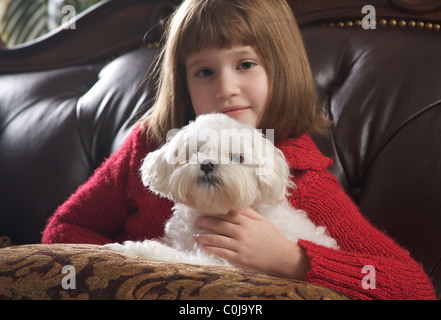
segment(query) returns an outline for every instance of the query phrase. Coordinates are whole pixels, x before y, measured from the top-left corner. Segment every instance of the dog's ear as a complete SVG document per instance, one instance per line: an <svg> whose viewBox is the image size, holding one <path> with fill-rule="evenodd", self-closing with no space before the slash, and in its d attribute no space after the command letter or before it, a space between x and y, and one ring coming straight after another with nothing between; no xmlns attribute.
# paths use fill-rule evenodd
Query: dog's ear
<svg viewBox="0 0 441 320"><path fill-rule="evenodd" d="M150 188L150 190L165 197L169 197L168 186L171 174L172 174L175 167L173 163L170 163L170 159L168 159L165 146L155 151L151 152L145 157L143 161L140 169L141 177L142 181L145 186Z"/></svg>
<svg viewBox="0 0 441 320"><path fill-rule="evenodd" d="M267 141L266 146L265 160L263 161L263 165L257 168L256 172L259 185L259 190L262 199L275 200L279 201L285 198L289 195L289 188L296 188L290 177L290 170L288 165L282 152L274 146L271 142Z"/></svg>

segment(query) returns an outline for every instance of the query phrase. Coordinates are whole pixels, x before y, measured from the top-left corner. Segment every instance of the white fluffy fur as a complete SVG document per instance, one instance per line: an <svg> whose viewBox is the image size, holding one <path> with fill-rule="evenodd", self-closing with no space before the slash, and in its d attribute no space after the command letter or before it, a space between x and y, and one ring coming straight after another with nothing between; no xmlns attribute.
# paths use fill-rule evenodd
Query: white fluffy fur
<svg viewBox="0 0 441 320"><path fill-rule="evenodd" d="M290 178L289 169L282 152L278 149L256 129L239 123L223 114L200 115L196 120L177 132L157 151L149 153L144 160L141 169L142 181L150 190L175 202L172 216L165 225L164 244L152 240L138 241L127 241L122 244L115 243L102 246L102 248L156 260L201 264L210 264L231 265L227 261L204 253L194 239L194 234L204 231L195 228L195 222L201 215L223 215L234 209L252 208L270 220L285 237L295 242L299 239L307 240L332 248L338 248L336 241L329 236L323 226L316 227L308 218L305 212L291 207L287 200L288 190L295 187ZM213 163L213 168L208 174L203 171L201 163ZM241 138L240 151L232 142Z"/></svg>

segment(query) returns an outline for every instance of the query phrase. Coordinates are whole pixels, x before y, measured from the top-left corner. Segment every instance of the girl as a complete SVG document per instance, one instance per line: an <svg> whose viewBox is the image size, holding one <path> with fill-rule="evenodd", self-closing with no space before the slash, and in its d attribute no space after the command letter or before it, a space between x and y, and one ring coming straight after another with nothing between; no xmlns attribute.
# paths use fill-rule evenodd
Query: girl
<svg viewBox="0 0 441 320"><path fill-rule="evenodd" d="M284 0L185 0L175 13L169 24L159 66L159 78L156 102L152 113L134 131L119 150L103 163L87 183L82 186L61 206L50 220L43 234L43 243L65 242L100 244L161 237L165 220L171 215L172 203L149 192L142 184L139 174L142 159L164 142L168 131L185 125L197 115L218 111L261 129L274 129L276 145L283 151L290 166L297 188L289 198L292 205L307 212L314 223L327 226L331 236L337 240L340 250L334 250L303 240L296 243L288 241L261 215L251 209L231 212L223 217L203 217L197 221L197 227L215 232L215 234L196 234L195 238L206 252L222 257L239 266L279 276L303 280L326 286L358 299L435 299L430 281L417 263L401 248L362 217L357 208L327 169L332 162L318 151L309 134L313 132L324 132L329 125L319 105L303 43L291 9ZM375 271L375 286L365 286L366 270Z"/></svg>

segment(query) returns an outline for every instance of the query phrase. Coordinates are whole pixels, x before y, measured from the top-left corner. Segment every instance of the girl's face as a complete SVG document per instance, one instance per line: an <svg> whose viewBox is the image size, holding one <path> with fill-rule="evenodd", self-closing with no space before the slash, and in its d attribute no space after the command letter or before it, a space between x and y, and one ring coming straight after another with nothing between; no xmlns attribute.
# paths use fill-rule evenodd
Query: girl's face
<svg viewBox="0 0 441 320"><path fill-rule="evenodd" d="M209 48L190 55L185 61L187 82L192 103L196 115L211 113L224 113L242 123L256 127L267 102L269 91L269 85L267 73L258 54L253 47L238 45L231 48Z"/></svg>

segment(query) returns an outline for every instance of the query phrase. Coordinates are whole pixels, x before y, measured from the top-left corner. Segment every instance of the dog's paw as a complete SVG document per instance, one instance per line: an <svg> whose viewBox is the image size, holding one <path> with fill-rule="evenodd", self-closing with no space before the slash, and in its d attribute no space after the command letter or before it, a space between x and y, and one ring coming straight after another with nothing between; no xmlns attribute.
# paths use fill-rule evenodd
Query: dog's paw
<svg viewBox="0 0 441 320"><path fill-rule="evenodd" d="M100 247L100 249L112 251L126 254L133 255L144 258L155 259L159 256L161 257L163 251L168 249L169 247L164 244L159 243L155 241L146 240L144 241L126 241L122 244L118 243L114 243L106 244Z"/></svg>
<svg viewBox="0 0 441 320"><path fill-rule="evenodd" d="M110 243L100 246L99 248L103 250L107 250L117 252L125 252L125 246L121 244L117 243Z"/></svg>

